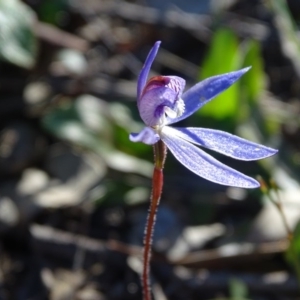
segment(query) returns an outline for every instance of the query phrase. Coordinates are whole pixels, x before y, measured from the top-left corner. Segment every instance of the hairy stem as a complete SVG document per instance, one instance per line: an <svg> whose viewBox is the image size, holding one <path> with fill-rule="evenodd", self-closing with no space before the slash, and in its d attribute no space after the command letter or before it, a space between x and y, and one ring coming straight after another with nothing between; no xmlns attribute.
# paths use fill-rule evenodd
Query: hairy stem
<svg viewBox="0 0 300 300"><path fill-rule="evenodd" d="M150 270L150 264L152 243L152 239L157 211L161 196L163 185L163 169L166 156L166 148L163 142L160 139L154 146L154 168L152 180L152 191L147 221L145 229L144 243L143 262L142 282L143 294L143 300L151 300L151 289L149 276Z"/></svg>

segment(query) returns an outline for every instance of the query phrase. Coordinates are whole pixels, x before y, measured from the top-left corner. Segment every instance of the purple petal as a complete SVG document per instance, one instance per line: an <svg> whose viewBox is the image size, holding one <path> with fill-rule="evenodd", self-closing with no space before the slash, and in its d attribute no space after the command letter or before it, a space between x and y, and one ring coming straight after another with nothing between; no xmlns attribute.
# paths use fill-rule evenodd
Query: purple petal
<svg viewBox="0 0 300 300"><path fill-rule="evenodd" d="M274 149L246 140L234 135L222 131L210 129L202 128L172 128L172 129L176 135L188 141L199 145L218 152L230 157L241 160L249 161L254 160L262 159L276 154L279 150Z"/></svg>
<svg viewBox="0 0 300 300"><path fill-rule="evenodd" d="M173 90L177 93L178 97L180 98L182 94L185 87L185 80L183 78L176 76L163 76L169 79L169 83L165 86Z"/></svg>
<svg viewBox="0 0 300 300"><path fill-rule="evenodd" d="M192 114L200 108L219 94L231 86L235 82L245 73L251 68L249 67L241 70L220 75L211 77L204 80L195 85L184 93L182 96L185 104L185 110L183 114L177 118L168 120L168 124L172 124L176 122L180 121L186 118Z"/></svg>
<svg viewBox="0 0 300 300"><path fill-rule="evenodd" d="M175 135L174 136L174 131L169 131L170 127L166 126L162 129L161 137L163 141L167 146L173 154L177 160L190 170L201 177L216 183L224 185L246 188L255 188L259 187L259 183L255 180L221 163L203 151L192 144L186 141Z"/></svg>
<svg viewBox="0 0 300 300"><path fill-rule="evenodd" d="M138 101L140 97L143 89L144 88L147 81L149 72L153 62L156 56L161 43L160 41L157 41L152 48L149 53L142 69L140 73L138 78L137 89L137 93Z"/></svg>
<svg viewBox="0 0 300 300"><path fill-rule="evenodd" d="M129 135L129 139L133 142L142 142L146 144L151 145L155 144L160 138L158 134L152 129L148 127L145 127L141 132L137 133L132 133Z"/></svg>

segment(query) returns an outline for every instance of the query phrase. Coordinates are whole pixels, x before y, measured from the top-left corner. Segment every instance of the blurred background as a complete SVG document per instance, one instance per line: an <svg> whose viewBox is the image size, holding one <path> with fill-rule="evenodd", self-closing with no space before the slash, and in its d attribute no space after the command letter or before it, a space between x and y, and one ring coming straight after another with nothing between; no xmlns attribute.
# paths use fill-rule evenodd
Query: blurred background
<svg viewBox="0 0 300 300"><path fill-rule="evenodd" d="M141 269L141 250L144 228L150 197L153 153L151 146L129 142L128 135L143 128L136 106L136 80L149 50L158 39L163 43L152 68L152 74L175 75L186 78L188 88L205 77L253 66L239 82L179 125L220 129L280 150L277 156L257 162L241 162L213 153L217 159L261 181L263 189L249 190L219 186L198 177L183 167L169 153L165 168L165 184L154 236L152 267L152 284L154 300L177 299L236 299L300 299L300 228L297 224L300 218L300 118L300 3L296 0L223 0L168 0L164 1L152 0L0 0L0 290L0 299L106 300L141 299L140 273Z"/></svg>

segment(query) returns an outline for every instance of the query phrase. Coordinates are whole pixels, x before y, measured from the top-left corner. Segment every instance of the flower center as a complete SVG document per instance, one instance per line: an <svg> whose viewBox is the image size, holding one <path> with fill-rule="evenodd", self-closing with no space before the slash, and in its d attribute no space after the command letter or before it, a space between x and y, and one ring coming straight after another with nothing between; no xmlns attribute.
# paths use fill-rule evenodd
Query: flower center
<svg viewBox="0 0 300 300"><path fill-rule="evenodd" d="M167 121L168 118L173 119L181 116L183 113L185 109L185 105L183 100L180 98L175 100L175 104L172 108L166 105L159 106L156 111L159 121L158 125L161 127L165 125Z"/></svg>
<svg viewBox="0 0 300 300"><path fill-rule="evenodd" d="M151 78L145 87L139 100L138 107L142 118L146 125L154 128L163 126L167 124L168 119L173 119L178 117L182 115L185 109L184 101L182 100L181 96L185 85L185 81L181 78L176 76L158 76Z"/></svg>

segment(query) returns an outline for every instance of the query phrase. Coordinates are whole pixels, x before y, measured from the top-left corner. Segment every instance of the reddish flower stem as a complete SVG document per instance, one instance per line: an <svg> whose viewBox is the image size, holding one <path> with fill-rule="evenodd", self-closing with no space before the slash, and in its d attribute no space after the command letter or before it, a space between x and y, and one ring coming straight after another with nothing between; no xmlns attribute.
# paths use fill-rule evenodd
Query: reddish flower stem
<svg viewBox="0 0 300 300"><path fill-rule="evenodd" d="M150 272L150 264L152 243L152 239L156 217L156 215L162 192L163 184L163 169L166 156L166 148L162 141L158 141L154 146L154 168L152 182L152 191L150 203L150 209L149 209L147 221L145 229L144 245L143 260L142 285L143 291L143 300L151 300L151 289L149 276Z"/></svg>

